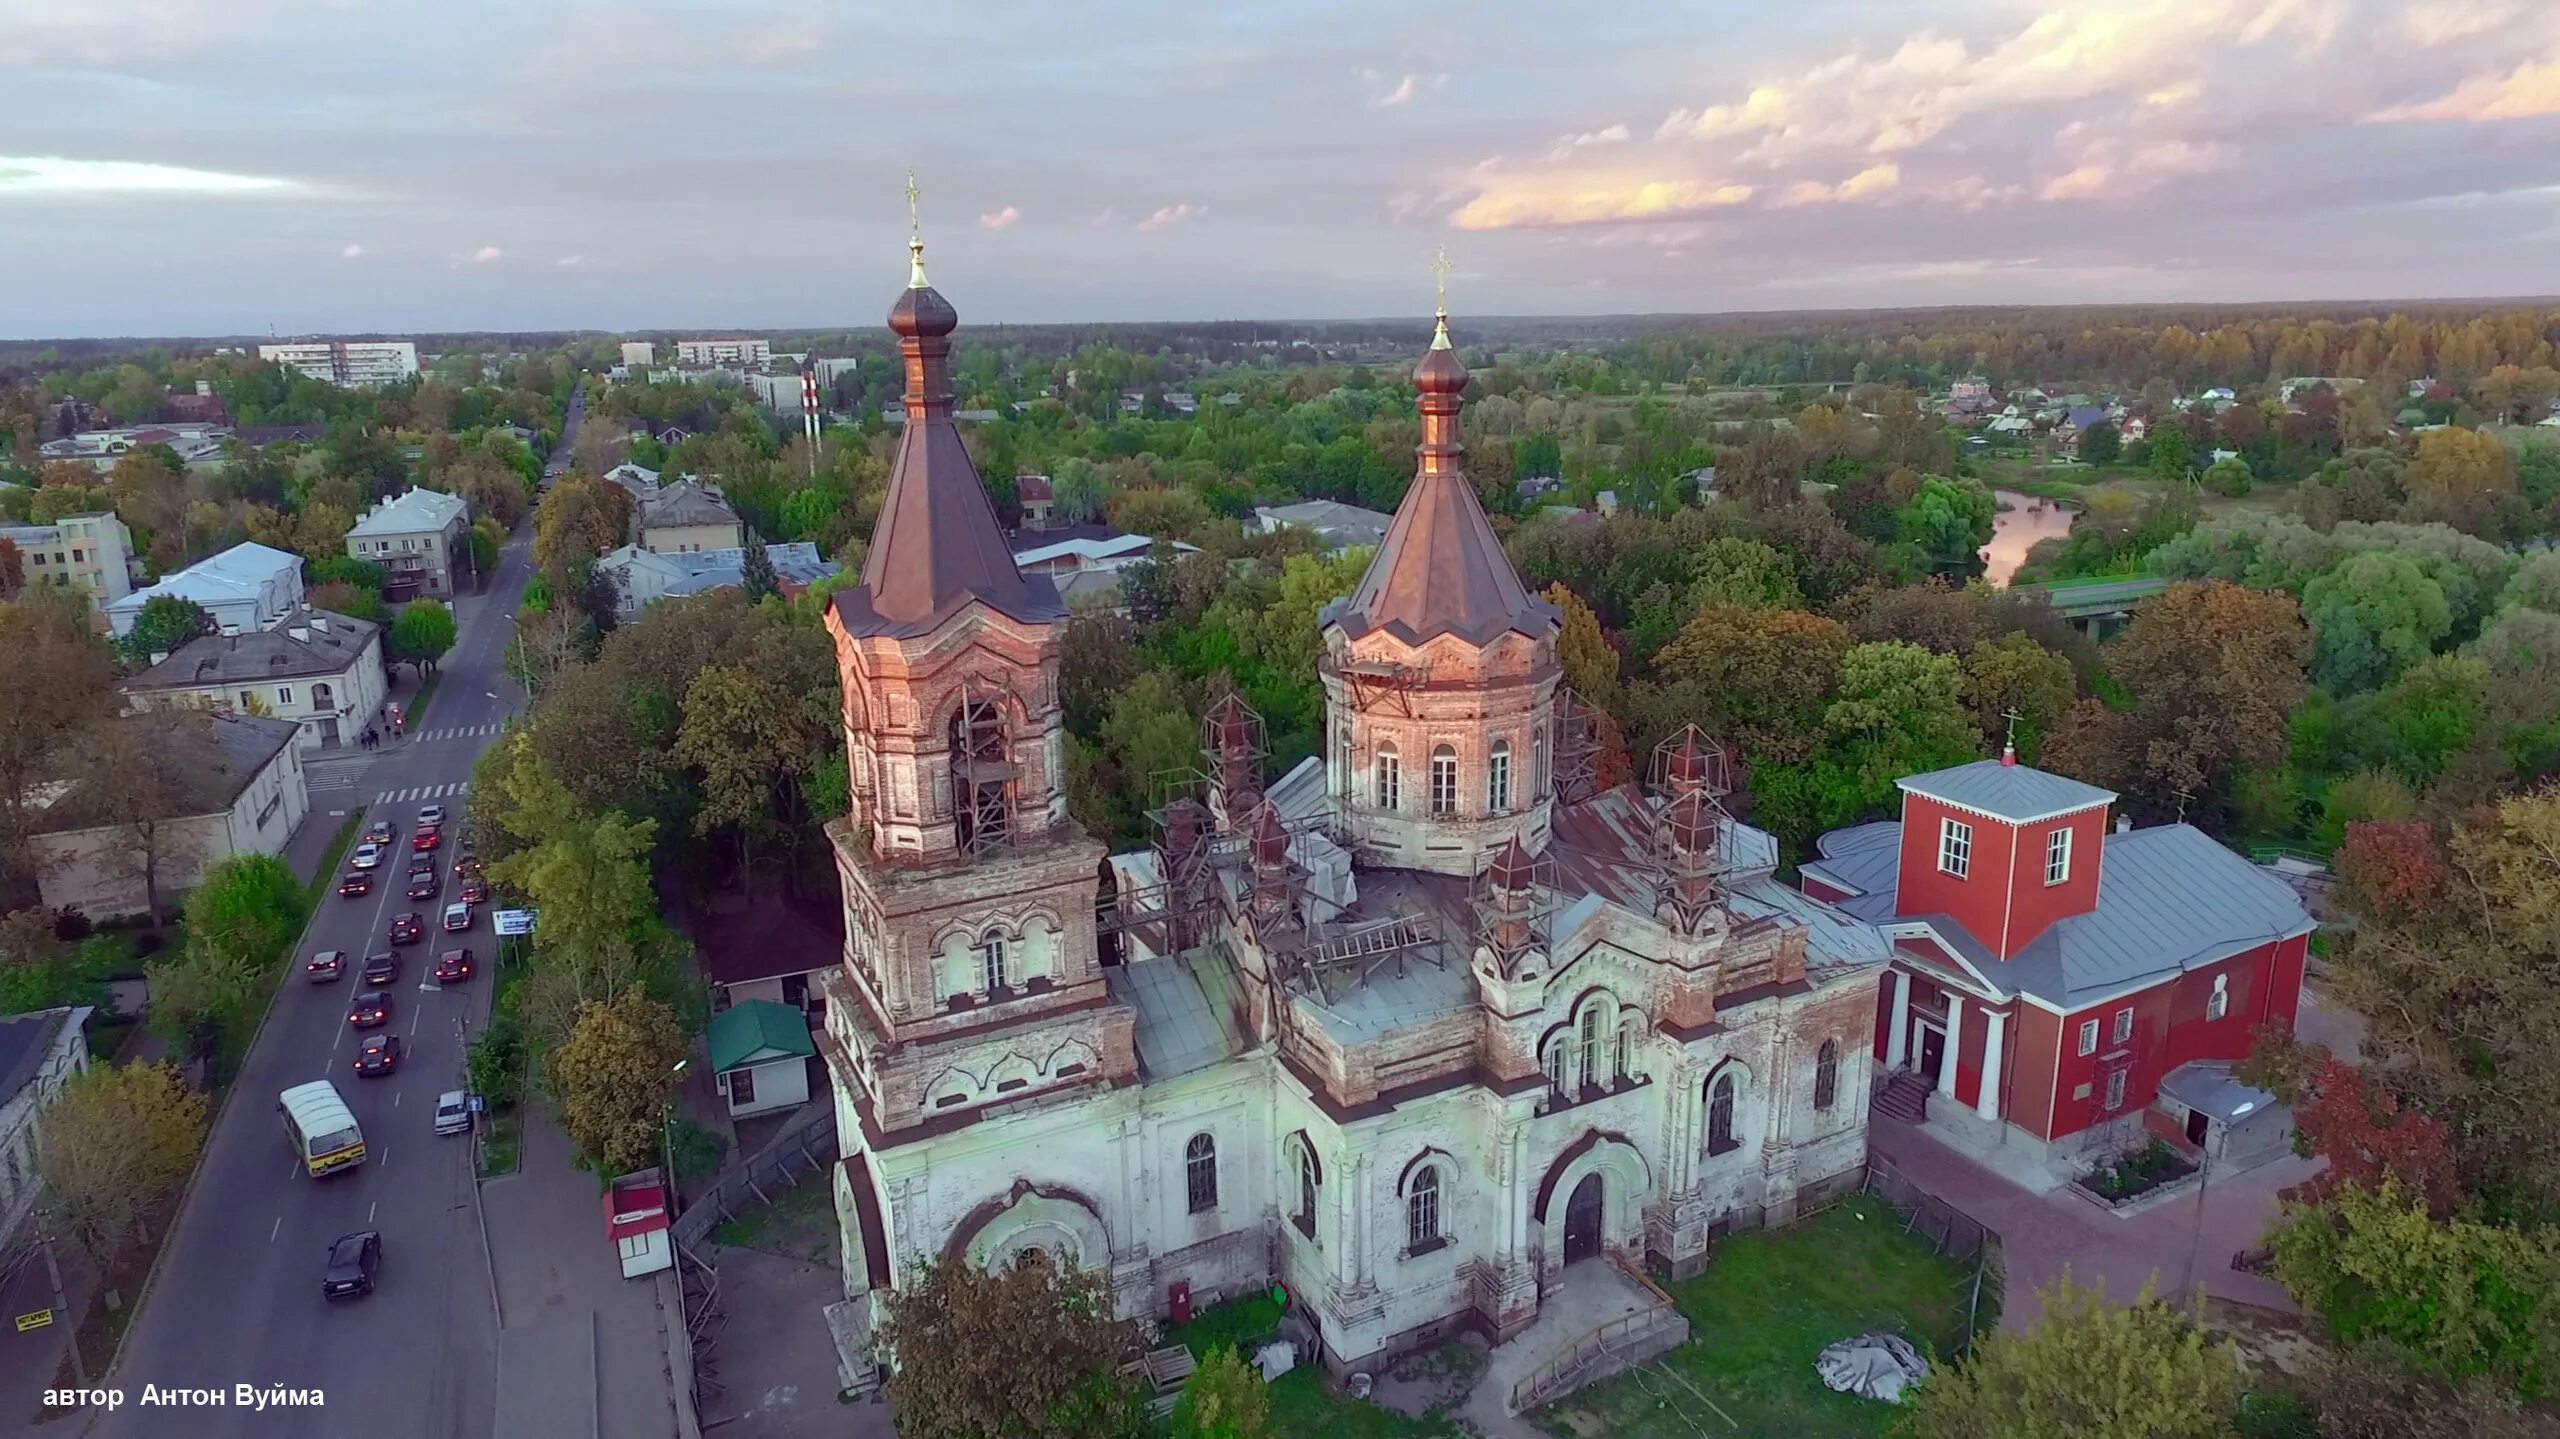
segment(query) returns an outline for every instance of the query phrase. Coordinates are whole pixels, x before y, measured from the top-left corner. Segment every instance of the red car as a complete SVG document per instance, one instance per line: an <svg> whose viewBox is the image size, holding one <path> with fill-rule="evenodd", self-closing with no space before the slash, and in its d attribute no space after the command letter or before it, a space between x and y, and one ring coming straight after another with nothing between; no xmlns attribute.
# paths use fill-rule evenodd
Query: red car
<svg viewBox="0 0 2560 1439"><path fill-rule="evenodd" d="M459 899L466 904L479 905L487 902L489 895L488 887L484 880L472 878L464 880L459 891Z"/></svg>
<svg viewBox="0 0 2560 1439"><path fill-rule="evenodd" d="M395 1069L401 1053L398 1036L386 1033L368 1035L361 1043L354 1062L356 1073L365 1076L388 1075Z"/></svg>
<svg viewBox="0 0 2560 1439"><path fill-rule="evenodd" d="M415 943L422 940L425 932L422 916L415 912L405 912L396 916L390 923L388 938L391 944Z"/></svg>
<svg viewBox="0 0 2560 1439"><path fill-rule="evenodd" d="M388 1023L391 1011L391 1001L388 991L376 989L361 992L354 1001L349 1012L349 1025L359 1028L374 1028Z"/></svg>
<svg viewBox="0 0 2560 1439"><path fill-rule="evenodd" d="M337 888L337 894L341 897L361 897L369 894L371 887L371 876L363 870L346 874Z"/></svg>
<svg viewBox="0 0 2560 1439"><path fill-rule="evenodd" d="M434 978L440 982L461 982L469 979L473 971L473 955L468 948L447 951L440 956L434 970Z"/></svg>
<svg viewBox="0 0 2560 1439"><path fill-rule="evenodd" d="M422 828L413 835L412 842L413 851L433 851L441 846L441 831L437 828L431 826Z"/></svg>

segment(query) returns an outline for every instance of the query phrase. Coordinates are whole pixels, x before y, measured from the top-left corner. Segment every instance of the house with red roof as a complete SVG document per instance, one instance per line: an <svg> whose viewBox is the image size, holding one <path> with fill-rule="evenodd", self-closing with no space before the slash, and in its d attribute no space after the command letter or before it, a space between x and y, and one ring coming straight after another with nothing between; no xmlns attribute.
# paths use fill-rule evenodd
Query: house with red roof
<svg viewBox="0 0 2560 1439"><path fill-rule="evenodd" d="M2017 763L2013 754L1903 779L1901 818L1836 830L1817 840L1818 859L1801 867L1803 889L1884 930L1895 952L1878 996L1873 1051L1883 1083L1878 1106L1913 1118L1959 1106L2046 1143L2089 1149L2151 1132L2219 1154L2246 1120L2252 1149L2266 1148L2272 1098L2230 1079L2261 1025L2294 1026L2312 921L2294 890L2195 828L2182 823L2136 830L2109 823L2113 792Z"/></svg>

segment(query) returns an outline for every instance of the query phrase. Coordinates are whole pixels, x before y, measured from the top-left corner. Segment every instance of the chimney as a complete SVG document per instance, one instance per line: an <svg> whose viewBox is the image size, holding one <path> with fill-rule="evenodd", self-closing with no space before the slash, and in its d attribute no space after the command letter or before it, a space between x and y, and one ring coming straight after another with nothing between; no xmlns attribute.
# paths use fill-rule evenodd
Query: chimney
<svg viewBox="0 0 2560 1439"><path fill-rule="evenodd" d="M2115 830L2116 834L2126 834L2131 832L2133 828L2132 820L2129 814L2121 814L2116 817Z"/></svg>

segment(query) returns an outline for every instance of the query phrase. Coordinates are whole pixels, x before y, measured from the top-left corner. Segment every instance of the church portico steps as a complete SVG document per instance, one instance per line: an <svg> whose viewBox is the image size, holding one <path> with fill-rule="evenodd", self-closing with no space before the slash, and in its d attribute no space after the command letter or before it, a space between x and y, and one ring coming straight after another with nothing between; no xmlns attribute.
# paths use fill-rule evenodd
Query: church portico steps
<svg viewBox="0 0 2560 1439"><path fill-rule="evenodd" d="M1926 1122L1928 1100L1933 1091L1925 1078L1908 1071L1897 1071L1890 1074L1876 1090L1871 1101L1875 1112L1914 1125Z"/></svg>
<svg viewBox="0 0 2560 1439"><path fill-rule="evenodd" d="M1496 1407L1503 1416L1512 1416L1551 1402L1584 1386L1640 1366L1688 1340L1689 1322L1667 1294L1615 1253L1566 1267L1548 1288L1535 1321L1514 1338L1494 1349L1468 1407Z"/></svg>

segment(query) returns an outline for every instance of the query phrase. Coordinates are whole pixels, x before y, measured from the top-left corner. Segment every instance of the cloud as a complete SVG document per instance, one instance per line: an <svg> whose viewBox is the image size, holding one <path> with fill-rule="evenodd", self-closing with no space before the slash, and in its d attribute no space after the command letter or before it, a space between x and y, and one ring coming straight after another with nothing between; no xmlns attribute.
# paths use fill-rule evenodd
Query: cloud
<svg viewBox="0 0 2560 1439"><path fill-rule="evenodd" d="M1207 206L1195 206L1188 203L1177 203L1159 208L1138 224L1136 228L1140 233L1157 233L1200 216L1206 212Z"/></svg>
<svg viewBox="0 0 2560 1439"><path fill-rule="evenodd" d="M1020 218L1020 212L1017 207L1009 204L996 211L981 213L978 217L978 222L982 228L993 231L999 231L1012 227Z"/></svg>
<svg viewBox="0 0 2560 1439"><path fill-rule="evenodd" d="M2114 173L2112 167L2102 162L2091 161L2083 163L2068 172L2047 182L2039 191L2040 198L2051 201L2097 198L2106 194Z"/></svg>
<svg viewBox="0 0 2560 1439"><path fill-rule="evenodd" d="M1703 180L1652 180L1585 188L1576 184L1573 176L1523 178L1525 182L1480 194L1449 217L1451 225L1464 230L1493 230L1680 218L1745 204L1756 192L1754 185Z"/></svg>
<svg viewBox="0 0 2560 1439"><path fill-rule="evenodd" d="M562 268L573 268L582 266L587 262L583 254L572 254L560 257L554 264ZM490 247L485 253L492 259L498 257L494 247Z"/></svg>
<svg viewBox="0 0 2560 1439"><path fill-rule="evenodd" d="M1402 75L1390 90L1370 100L1372 107L1394 107L1409 103L1425 90L1436 90L1445 84L1448 78L1445 73L1429 74L1408 72ZM1373 72L1364 72L1366 78L1374 80L1381 78Z"/></svg>
<svg viewBox="0 0 2560 1439"><path fill-rule="evenodd" d="M2202 95L2202 85L2194 80L2185 80L2173 83L2151 92L2144 97L2143 104L2147 107L2157 109L2179 109L2193 105Z"/></svg>
<svg viewBox="0 0 2560 1439"><path fill-rule="evenodd" d="M2368 116L2370 122L2469 121L2474 123L2560 116L2560 52L2545 60L2527 60L2503 75L2477 75L2464 80L2445 96L2423 103L2391 107Z"/></svg>
<svg viewBox="0 0 2560 1439"><path fill-rule="evenodd" d="M354 259L362 257L366 252L365 247L359 243L349 243L341 252L343 259Z"/></svg>
<svg viewBox="0 0 2560 1439"><path fill-rule="evenodd" d="M1564 159L1581 150L1596 146L1628 143L1631 137L1629 127L1621 121L1591 132L1560 136L1547 153L1547 158L1551 161Z"/></svg>
<svg viewBox="0 0 2560 1439"><path fill-rule="evenodd" d="M35 195L192 194L281 196L304 190L304 186L286 179L226 173L145 162L79 160L60 157L19 157L0 155L0 198Z"/></svg>
<svg viewBox="0 0 2560 1439"><path fill-rule="evenodd" d="M2400 31L2410 40L2423 47L2433 48L2453 44L2497 31L2515 18L2518 7L2511 3L2483 3L2479 0L2422 0L2407 6L2401 16Z"/></svg>
<svg viewBox="0 0 2560 1439"><path fill-rule="evenodd" d="M483 245L469 257L473 264L486 264L496 262L503 257L504 251L495 245Z"/></svg>

